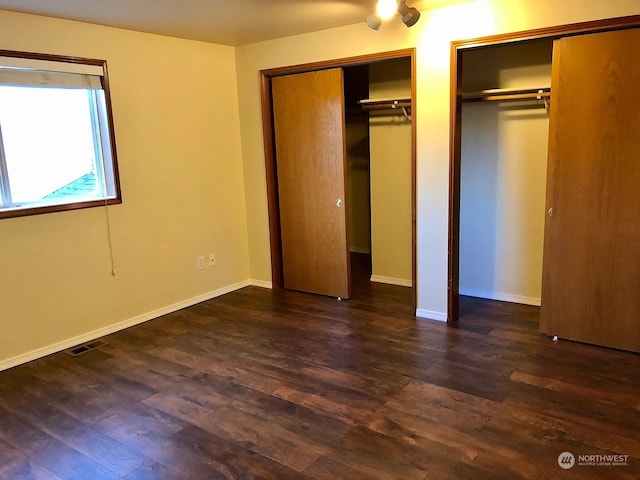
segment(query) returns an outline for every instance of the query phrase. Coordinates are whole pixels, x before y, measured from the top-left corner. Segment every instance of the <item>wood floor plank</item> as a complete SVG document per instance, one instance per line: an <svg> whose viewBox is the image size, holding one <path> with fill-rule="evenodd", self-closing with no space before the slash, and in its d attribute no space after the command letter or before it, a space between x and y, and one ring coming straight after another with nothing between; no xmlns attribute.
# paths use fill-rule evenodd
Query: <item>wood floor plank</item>
<svg viewBox="0 0 640 480"><path fill-rule="evenodd" d="M172 435L162 435L148 427L128 420L117 415L100 421L95 427L101 432L136 452L154 460L156 464L145 465L129 474L128 478L135 478L139 475L143 478L153 478L154 473L168 478L193 479L211 478L213 479L224 478L224 471L218 463L211 461L201 449L188 448L177 436L180 432Z"/></svg>
<svg viewBox="0 0 640 480"><path fill-rule="evenodd" d="M9 478L10 476L14 476L15 470L25 470L24 465L28 463L27 456L22 452L6 441L0 438L0 478Z"/></svg>
<svg viewBox="0 0 640 480"><path fill-rule="evenodd" d="M255 417L222 404L217 410L212 410L212 405L202 406L179 397L159 394L146 400L146 403L184 420L188 419L205 430L218 436L230 438L251 450L297 471L302 472L322 454L328 453L328 448L297 435L276 424L271 424L268 419Z"/></svg>
<svg viewBox="0 0 640 480"><path fill-rule="evenodd" d="M566 451L575 452L576 458L581 454L588 452L594 454L613 453L597 449L585 447L580 440L563 434L559 431L541 430L539 426L512 415L498 414L488 421L479 433L479 438L484 442L472 464L488 471L497 460L511 476L534 480L540 478L554 478L559 477L557 459L559 454ZM611 468L604 472L592 472L598 475L604 474L608 478L623 478L630 473L624 470ZM585 477L583 469L576 467L570 471L562 472L562 478L579 480Z"/></svg>
<svg viewBox="0 0 640 480"><path fill-rule="evenodd" d="M322 414L329 415L341 420L346 423L356 425L365 421L371 414L371 410L367 409L354 407L341 403L335 402L322 396L299 391L288 387L282 387L273 392L273 396L298 404Z"/></svg>
<svg viewBox="0 0 640 480"><path fill-rule="evenodd" d="M149 465L145 465L125 476L122 480L181 480L189 477L191 474L187 472L186 474L183 472L174 468L167 467L158 463L154 463Z"/></svg>
<svg viewBox="0 0 640 480"><path fill-rule="evenodd" d="M594 447L632 455L636 458L640 458L640 440L632 430L626 429L621 429L615 424L610 423L606 418L587 417L571 408L563 408L532 400L523 401L508 397L502 405L501 411L519 419L526 424L534 424L539 426L539 436L550 437L559 447L561 439L568 438L575 442L582 443L584 451ZM535 396L536 392L529 390L525 393L530 398Z"/></svg>
<svg viewBox="0 0 640 480"><path fill-rule="evenodd" d="M509 378L513 381L520 382L558 392L582 396L590 398L596 398L601 402L616 406L622 404L640 412L640 397L630 391L628 392L623 389L618 389L612 390L582 385L578 385L574 383L538 375L534 375L519 371L514 371Z"/></svg>
<svg viewBox="0 0 640 480"><path fill-rule="evenodd" d="M62 443L56 445L52 444L38 452L36 457L39 464L60 478L66 480L83 480L87 479L104 480L114 480L119 478L119 475L107 469L70 447Z"/></svg>
<svg viewBox="0 0 640 480"><path fill-rule="evenodd" d="M600 450L612 452L640 452L640 438L635 437L626 436L607 425L600 425L599 429L563 418L557 418L552 411L542 411L530 408L520 403L514 403L508 400L502 406L497 418L505 422L509 421L520 424L519 430L530 432L530 437L549 443L556 450L564 450L578 446L583 453L593 450Z"/></svg>
<svg viewBox="0 0 640 480"><path fill-rule="evenodd" d="M92 425L86 424L71 416L44 403L30 405L22 404L9 408L15 408L14 413L20 416L52 437L58 440L74 451L93 461L97 465L118 475L125 475L149 462L144 456L131 451L119 443L101 434L93 429ZM69 457L73 456L69 452Z"/></svg>
<svg viewBox="0 0 640 480"><path fill-rule="evenodd" d="M629 432L628 427L636 424L639 418L637 410L631 405L618 404L614 406L600 401L592 396L559 392L535 386L515 382L503 404L511 406L521 405L533 410L542 411L557 418L569 420L577 424L606 431L612 431Z"/></svg>
<svg viewBox="0 0 640 480"><path fill-rule="evenodd" d="M0 478L8 480L64 480L63 478L55 475L44 468L36 464L28 458L21 458L17 456L4 466L0 475Z"/></svg>
<svg viewBox="0 0 640 480"><path fill-rule="evenodd" d="M499 479L640 479L640 362L637 354L563 341L556 342L538 333L539 308L467 297L461 298L460 321L454 327L413 317L411 288L369 283L369 264L354 254L352 300L341 302L322 296L249 287L104 337L108 345L74 358L61 352L0 373L0 479L66 480L78 478L103 479L349 479L492 480ZM623 466L576 465L568 471L558 467L558 455L566 450L577 456L587 454L619 454L628 460Z"/></svg>
<svg viewBox="0 0 640 480"><path fill-rule="evenodd" d="M3 428L0 428L0 438L4 440L7 444L11 445L18 450L28 455L35 453L45 448L55 440L41 429L32 425L13 412L7 409L0 403L0 424Z"/></svg>
<svg viewBox="0 0 640 480"><path fill-rule="evenodd" d="M221 438L201 428L194 426L189 426L175 437L186 447L200 450L209 458L224 466L228 477L232 479L243 478L257 478L265 480L271 479L275 480L286 479L296 480L306 478L295 470L246 448L242 445L234 442L229 439Z"/></svg>
<svg viewBox="0 0 640 480"><path fill-rule="evenodd" d="M424 382L433 384L471 395L499 402L505 399L509 390L510 382L507 376L482 367L475 363L474 364L457 362L455 363L448 363L445 361L438 361L437 363L428 367L422 372L415 374L417 378Z"/></svg>
<svg viewBox="0 0 640 480"><path fill-rule="evenodd" d="M497 409L501 409L501 403L421 381L414 380L388 401L385 405L385 409L394 409L429 420L438 421L454 427L464 426L466 428L481 428L494 413ZM430 399L426 403L424 399Z"/></svg>
<svg viewBox="0 0 640 480"><path fill-rule="evenodd" d="M442 456L442 452L433 452L421 449L392 437L386 436L362 426L357 426L348 432L336 450L329 456L322 456L304 472L309 478L334 479L423 479L427 477L432 462L440 461L447 456Z"/></svg>
<svg viewBox="0 0 640 480"><path fill-rule="evenodd" d="M400 440L407 444L418 446L425 450L438 450L452 457L460 462L471 463L476 456L480 447L480 442L471 430L464 431L439 422L411 415L404 412L393 410L381 410L374 416L366 426L371 430Z"/></svg>
<svg viewBox="0 0 640 480"><path fill-rule="evenodd" d="M383 462L380 458L364 458L361 456L347 453L329 457L321 457L304 472L308 478L328 480L341 479L347 480L354 479L360 479L383 480L391 479L398 480L422 480L426 478L426 472L415 471L408 475L404 469L397 469L397 472L390 471L392 466Z"/></svg>

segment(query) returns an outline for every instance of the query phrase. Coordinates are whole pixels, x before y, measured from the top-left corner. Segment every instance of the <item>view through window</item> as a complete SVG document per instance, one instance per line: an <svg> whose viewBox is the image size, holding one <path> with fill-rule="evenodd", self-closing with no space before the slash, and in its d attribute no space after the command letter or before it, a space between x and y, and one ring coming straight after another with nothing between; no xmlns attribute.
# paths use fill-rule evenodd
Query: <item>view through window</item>
<svg viewBox="0 0 640 480"><path fill-rule="evenodd" d="M0 56L0 217L39 213L118 202L117 171L109 118L110 112L103 83L104 69L100 66Z"/></svg>

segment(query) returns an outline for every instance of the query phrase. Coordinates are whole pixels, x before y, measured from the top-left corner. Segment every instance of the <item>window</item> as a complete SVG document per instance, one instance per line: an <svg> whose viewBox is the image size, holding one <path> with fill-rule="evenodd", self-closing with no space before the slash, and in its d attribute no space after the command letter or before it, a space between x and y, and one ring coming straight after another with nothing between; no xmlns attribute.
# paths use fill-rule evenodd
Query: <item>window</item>
<svg viewBox="0 0 640 480"><path fill-rule="evenodd" d="M0 218L28 215L117 203L121 202L105 61L81 59L0 51Z"/></svg>

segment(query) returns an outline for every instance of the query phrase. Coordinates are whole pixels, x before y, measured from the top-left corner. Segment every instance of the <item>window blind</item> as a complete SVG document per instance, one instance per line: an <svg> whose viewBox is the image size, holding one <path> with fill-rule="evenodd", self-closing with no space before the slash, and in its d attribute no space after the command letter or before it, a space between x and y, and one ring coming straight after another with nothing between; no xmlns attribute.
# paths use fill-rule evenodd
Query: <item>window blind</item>
<svg viewBox="0 0 640 480"><path fill-rule="evenodd" d="M102 66L23 58L0 56L0 85L9 86L20 86L91 89L103 89L102 80L104 71Z"/></svg>

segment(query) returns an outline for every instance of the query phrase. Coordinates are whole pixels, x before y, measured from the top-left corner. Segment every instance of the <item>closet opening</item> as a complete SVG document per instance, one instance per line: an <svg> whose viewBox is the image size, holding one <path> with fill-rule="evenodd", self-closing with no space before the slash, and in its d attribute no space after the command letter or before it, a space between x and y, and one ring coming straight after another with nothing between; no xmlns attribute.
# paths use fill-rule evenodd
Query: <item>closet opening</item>
<svg viewBox="0 0 640 480"><path fill-rule="evenodd" d="M549 114L553 115L554 93L551 87L552 72L555 68L554 45L558 40L582 35L640 27L640 15L554 27L469 40L452 42L450 169L448 303L448 323L458 322L461 295L538 306L543 304L543 280L553 266L542 265L545 248L545 223L553 212L548 207L547 179L549 137Z"/></svg>
<svg viewBox="0 0 640 480"><path fill-rule="evenodd" d="M415 124L412 107L415 94L415 50L398 51L262 71L262 101L270 232L273 287L327 294L307 287L308 283L299 288L288 286L286 282L288 254L285 235L291 235L291 229L283 225L283 216L292 218L283 189L290 188L282 182L291 167L281 159L298 147L285 144L285 137L292 138L291 128L278 130L278 123L283 126L280 90L291 92L278 85L295 80L311 82L309 90L326 81L308 74L337 70L342 79L344 144L344 172L341 179L333 180L305 202L308 208L320 208L323 201L334 210L343 208L346 234L349 296L328 294L348 298L352 295L351 285L386 283L411 288L414 312L416 307L415 272ZM321 198L325 190L331 190L336 182L344 182L344 198L339 193L325 200ZM325 95L319 91L313 95Z"/></svg>
<svg viewBox="0 0 640 480"><path fill-rule="evenodd" d="M412 255L411 184L412 180L411 155L412 148L411 133L411 58L400 58L344 68L347 184L347 214L353 282L373 282L412 287Z"/></svg>
<svg viewBox="0 0 640 480"><path fill-rule="evenodd" d="M546 187L552 52L553 42L547 39L466 50L462 55L462 71L459 242L459 295L539 306L541 296Z"/></svg>

